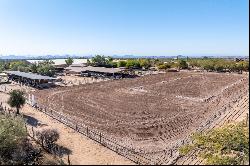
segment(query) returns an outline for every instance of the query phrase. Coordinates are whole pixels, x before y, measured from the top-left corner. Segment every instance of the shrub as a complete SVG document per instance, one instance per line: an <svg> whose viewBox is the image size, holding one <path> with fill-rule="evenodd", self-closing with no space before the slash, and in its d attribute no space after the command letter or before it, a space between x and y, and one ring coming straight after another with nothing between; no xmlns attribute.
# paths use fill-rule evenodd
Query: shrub
<svg viewBox="0 0 250 166"><path fill-rule="evenodd" d="M118 67L126 67L127 62L125 61L119 61L118 63Z"/></svg>
<svg viewBox="0 0 250 166"><path fill-rule="evenodd" d="M36 158L38 157L39 151L33 147L29 140L28 138L27 140L27 135L24 122L23 119L19 118L20 117L13 118L2 115L0 115L0 165L5 165L3 164L10 165L22 165L35 164Z"/></svg>
<svg viewBox="0 0 250 166"><path fill-rule="evenodd" d="M42 145L44 147L48 149L48 150L52 150L51 149L55 144L55 143L59 138L59 132L58 134L57 130L53 129L47 129L40 132L37 132L36 135L37 138Z"/></svg>
<svg viewBox="0 0 250 166"><path fill-rule="evenodd" d="M238 124L225 126L221 128L215 129L205 133L195 133L192 138L193 139L193 143L189 145L186 145L180 148L180 154L185 155L193 150L198 152L198 156L205 159L206 163L210 165L243 165L249 163L249 128L243 122Z"/></svg>
<svg viewBox="0 0 250 166"><path fill-rule="evenodd" d="M68 66L72 65L74 61L73 58L69 57L69 58L65 60L65 61L67 65Z"/></svg>

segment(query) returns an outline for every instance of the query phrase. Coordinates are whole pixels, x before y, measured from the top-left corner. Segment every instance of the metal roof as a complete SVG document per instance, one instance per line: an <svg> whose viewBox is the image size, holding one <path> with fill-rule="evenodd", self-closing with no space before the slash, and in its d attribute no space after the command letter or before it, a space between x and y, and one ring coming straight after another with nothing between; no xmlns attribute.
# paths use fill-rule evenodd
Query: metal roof
<svg viewBox="0 0 250 166"><path fill-rule="evenodd" d="M17 71L4 71L5 73L14 75L22 77L31 79L36 80L54 80L57 79L52 77L46 76L44 76L32 73L28 73Z"/></svg>

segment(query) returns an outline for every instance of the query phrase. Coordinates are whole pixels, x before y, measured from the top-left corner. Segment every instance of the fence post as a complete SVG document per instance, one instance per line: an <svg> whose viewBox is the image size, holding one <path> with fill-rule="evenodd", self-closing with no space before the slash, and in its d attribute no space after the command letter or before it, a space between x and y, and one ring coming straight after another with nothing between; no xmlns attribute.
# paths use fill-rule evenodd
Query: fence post
<svg viewBox="0 0 250 166"><path fill-rule="evenodd" d="M34 139L35 134L34 133L34 129L32 125L32 134Z"/></svg>
<svg viewBox="0 0 250 166"><path fill-rule="evenodd" d="M67 157L68 163L69 166L70 164L70 158L68 153L68 159Z"/></svg>
<svg viewBox="0 0 250 166"><path fill-rule="evenodd" d="M89 132L88 128L87 126L87 137Z"/></svg>
<svg viewBox="0 0 250 166"><path fill-rule="evenodd" d="M74 130L78 131L78 127L76 123L76 129Z"/></svg>
<svg viewBox="0 0 250 166"><path fill-rule="evenodd" d="M41 143L43 148L44 148L44 137L42 135L41 139Z"/></svg>
<svg viewBox="0 0 250 166"><path fill-rule="evenodd" d="M28 130L27 129L27 123L25 123L25 124L26 134Z"/></svg>
<svg viewBox="0 0 250 166"><path fill-rule="evenodd" d="M100 134L100 142L101 144L101 140L102 136L100 132Z"/></svg>
<svg viewBox="0 0 250 166"><path fill-rule="evenodd" d="M247 115L246 120L246 126L250 125L249 124L249 114L247 112L246 117Z"/></svg>

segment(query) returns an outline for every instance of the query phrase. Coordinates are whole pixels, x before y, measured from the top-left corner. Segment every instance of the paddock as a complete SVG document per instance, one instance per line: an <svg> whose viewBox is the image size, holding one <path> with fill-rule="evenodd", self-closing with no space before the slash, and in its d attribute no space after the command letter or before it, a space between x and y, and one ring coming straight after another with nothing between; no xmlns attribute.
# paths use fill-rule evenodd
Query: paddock
<svg viewBox="0 0 250 166"><path fill-rule="evenodd" d="M44 105L50 109L57 110L71 118L76 122L82 123L103 133L119 140L125 145L129 145L137 149L143 149L147 152L163 150L179 139L184 138L194 131L203 123L205 119L213 114L218 110L228 108L228 104L236 99L241 95L248 91L248 79L245 75L218 73L201 73L181 72L175 73L169 72L164 74L150 75L133 79L112 80L108 81L70 87L60 87L49 90L39 90L34 93L39 104Z"/></svg>

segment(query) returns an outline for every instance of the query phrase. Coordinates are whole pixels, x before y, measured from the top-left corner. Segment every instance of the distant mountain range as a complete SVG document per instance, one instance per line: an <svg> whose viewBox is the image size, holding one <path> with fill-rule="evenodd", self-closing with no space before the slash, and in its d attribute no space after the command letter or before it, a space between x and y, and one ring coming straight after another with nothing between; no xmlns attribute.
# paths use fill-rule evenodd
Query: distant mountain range
<svg viewBox="0 0 250 166"><path fill-rule="evenodd" d="M51 59L64 59L69 57L76 58L90 58L94 56L94 55L81 56L79 55L70 55L66 54L68 55L51 55L35 56L11 55L0 55L0 59L5 60L34 60ZM111 57L119 59L123 59L138 58L173 58L177 58L177 57L181 59L184 58L188 57L187 56L179 55L174 56L145 56L127 55L112 55ZM249 59L249 56L207 56L205 57L212 58L228 58L226 59L240 58ZM199 58L204 57L206 56L188 56L189 58Z"/></svg>
<svg viewBox="0 0 250 166"><path fill-rule="evenodd" d="M52 55L36 56L23 56L11 55L7 55L5 56L0 56L0 59L15 60L33 60L48 59L64 59L69 57L76 58L83 58L83 57L83 56L69 55ZM87 58L86 57L85 55L84 58Z"/></svg>

